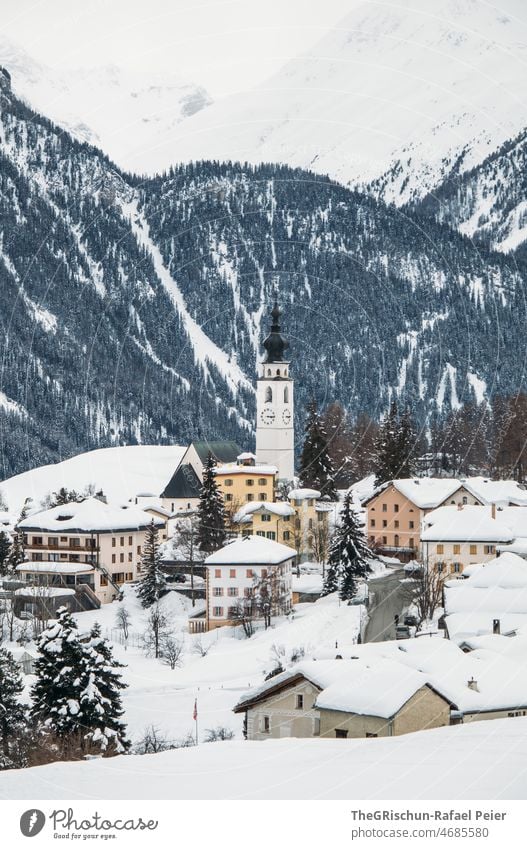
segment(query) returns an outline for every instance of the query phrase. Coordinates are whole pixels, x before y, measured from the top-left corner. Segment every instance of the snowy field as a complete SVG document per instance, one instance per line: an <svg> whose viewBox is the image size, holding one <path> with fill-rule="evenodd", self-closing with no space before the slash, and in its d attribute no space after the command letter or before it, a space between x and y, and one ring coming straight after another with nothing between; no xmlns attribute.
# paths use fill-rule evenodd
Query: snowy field
<svg viewBox="0 0 527 849"><path fill-rule="evenodd" d="M334 799L524 799L527 792L527 717L443 728L379 740L309 740L295 739L254 742L239 741L203 744L197 747L176 750L155 755L119 757L82 763L59 763L31 769L0 773L0 799Z"/></svg>
<svg viewBox="0 0 527 849"><path fill-rule="evenodd" d="M129 735L134 743L141 739L146 729L153 724L166 739L177 742L196 731L192 716L195 698L198 702L200 740L204 739L206 730L222 726L232 730L237 738L242 737L242 717L231 712L242 693L250 687L261 683L264 675L276 666L279 658L284 666L289 665L291 657L303 652L311 658L319 652L334 650L335 643L350 645L356 640L364 607L340 605L333 596L314 603L296 605L292 619L276 619L269 630L259 630L249 640L242 637L239 629L223 628L198 636L190 635L187 630L188 612L192 609L190 600L173 591L162 599L160 605L169 617L171 634L185 643L181 667L173 670L162 660L146 656L140 644L146 623L147 613L136 600L134 587L126 586L124 602L114 602L97 610L75 615L81 630L88 630L97 620L101 625L103 634L113 641L116 658L127 665L121 674L129 686L122 696ZM120 643L121 634L114 623L119 604L124 604L131 618L128 648ZM200 610L205 602L197 600L195 610ZM31 676L26 676L27 686L31 684Z"/></svg>

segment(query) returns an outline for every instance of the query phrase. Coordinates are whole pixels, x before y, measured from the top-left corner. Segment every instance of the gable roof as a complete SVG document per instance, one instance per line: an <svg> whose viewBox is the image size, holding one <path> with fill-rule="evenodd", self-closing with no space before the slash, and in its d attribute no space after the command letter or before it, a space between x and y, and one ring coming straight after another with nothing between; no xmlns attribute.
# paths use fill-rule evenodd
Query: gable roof
<svg viewBox="0 0 527 849"><path fill-rule="evenodd" d="M421 534L422 541L487 542L512 542L515 535L505 522L492 517L490 509L482 506L465 506L461 509L455 506L445 506L437 509L427 515L425 520L429 526ZM514 510L521 510L521 508L510 508Z"/></svg>
<svg viewBox="0 0 527 849"><path fill-rule="evenodd" d="M187 499L192 498L200 498L201 483L193 467L189 463L178 466L161 495L161 498Z"/></svg>
<svg viewBox="0 0 527 849"><path fill-rule="evenodd" d="M205 560L205 565L218 565L243 564L252 565L279 564L296 556L296 550L290 547L258 535L245 538L237 539L227 544L217 551L208 556Z"/></svg>
<svg viewBox="0 0 527 849"><path fill-rule="evenodd" d="M392 485L402 495L421 509L429 509L437 507L461 488L463 484L458 480L443 478L412 478L393 480L379 486L374 491L363 503L368 504L371 500Z"/></svg>
<svg viewBox="0 0 527 849"><path fill-rule="evenodd" d="M108 504L95 497L91 497L79 502L73 502L48 509L32 515L19 523L19 528L25 530L51 532L84 533L107 532L126 530L138 530L145 529L153 522L156 527L161 527L164 523L162 519L156 518L137 507L122 507Z"/></svg>
<svg viewBox="0 0 527 849"><path fill-rule="evenodd" d="M210 451L216 461L222 463L235 462L237 458L242 452L242 448L233 441L199 441L191 443L203 465L205 464Z"/></svg>

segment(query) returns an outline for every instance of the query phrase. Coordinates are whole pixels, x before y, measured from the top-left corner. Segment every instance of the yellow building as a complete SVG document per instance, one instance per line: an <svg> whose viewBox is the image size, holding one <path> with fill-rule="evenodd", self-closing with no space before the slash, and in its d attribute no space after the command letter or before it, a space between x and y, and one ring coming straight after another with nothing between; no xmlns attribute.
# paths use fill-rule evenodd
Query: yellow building
<svg viewBox="0 0 527 849"><path fill-rule="evenodd" d="M240 454L237 458L236 463L220 464L215 468L216 481L224 499L227 512L232 516L245 504L253 502L272 502L274 499L275 481L277 470L275 466L261 464L257 464L255 456L249 452Z"/></svg>
<svg viewBox="0 0 527 849"><path fill-rule="evenodd" d="M244 504L233 517L233 523L240 536L261 536L287 545L294 546L295 534L295 522L296 516L295 511L287 502L273 502L262 501Z"/></svg>

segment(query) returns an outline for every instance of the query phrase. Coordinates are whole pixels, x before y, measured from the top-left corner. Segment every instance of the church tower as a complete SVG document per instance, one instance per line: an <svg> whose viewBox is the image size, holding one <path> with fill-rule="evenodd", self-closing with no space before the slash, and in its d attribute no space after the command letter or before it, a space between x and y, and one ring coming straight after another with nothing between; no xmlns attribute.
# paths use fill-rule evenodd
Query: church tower
<svg viewBox="0 0 527 849"><path fill-rule="evenodd" d="M259 373L257 383L257 408L256 455L259 462L278 466L278 479L292 481L294 477L294 460L293 381L290 376L290 361L284 358L284 353L289 347L289 343L281 333L280 320L281 313L276 300L271 313L272 319L271 329L262 346L267 350L264 360L259 366Z"/></svg>

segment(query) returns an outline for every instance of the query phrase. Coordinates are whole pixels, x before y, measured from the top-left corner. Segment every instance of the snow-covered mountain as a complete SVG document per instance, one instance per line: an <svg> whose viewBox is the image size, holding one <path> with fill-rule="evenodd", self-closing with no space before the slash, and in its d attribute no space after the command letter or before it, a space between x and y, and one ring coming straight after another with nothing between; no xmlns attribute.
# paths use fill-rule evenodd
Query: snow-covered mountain
<svg viewBox="0 0 527 849"><path fill-rule="evenodd" d="M527 125L527 103L524 86L527 57L527 14L524 0L503 0L497 5L475 0L386 0L382 2L355 2L348 16L309 51L291 61L263 85L218 101L177 127L152 153L146 167L151 171L160 170L173 162L203 159L279 162L326 173L344 183L361 184L376 180L375 191L386 199L401 204L434 188L462 157L464 168L470 168Z"/></svg>
<svg viewBox="0 0 527 849"><path fill-rule="evenodd" d="M96 145L122 167L140 173L147 169L151 159L157 156L155 149L159 139L171 135L180 123L213 102L204 88L177 76L147 73L133 73L111 65L93 69L73 69L69 71L58 71L33 60L27 53L7 39L0 37L0 64L11 73L13 91L35 109L66 129L77 138Z"/></svg>

